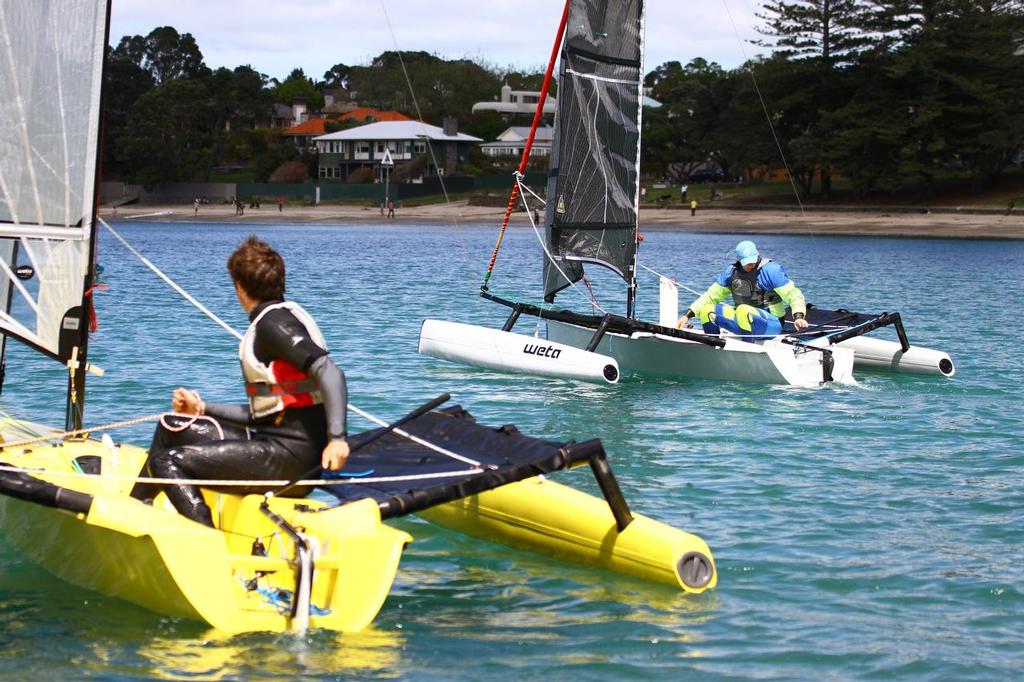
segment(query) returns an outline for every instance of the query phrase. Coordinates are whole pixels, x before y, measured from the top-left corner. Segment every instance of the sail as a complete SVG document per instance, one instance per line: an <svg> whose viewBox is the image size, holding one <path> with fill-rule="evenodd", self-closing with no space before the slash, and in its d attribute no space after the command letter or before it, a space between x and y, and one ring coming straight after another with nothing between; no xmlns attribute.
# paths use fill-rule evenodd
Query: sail
<svg viewBox="0 0 1024 682"><path fill-rule="evenodd" d="M8 292L0 307L0 332L21 340L55 358L66 360L76 343L84 323L82 305L92 239L102 76L108 10L106 0L33 0L29 2L0 2L0 261L0 290Z"/></svg>
<svg viewBox="0 0 1024 682"><path fill-rule="evenodd" d="M639 183L640 109L642 90L642 56L643 0L570 0L568 21L561 56L555 136L547 191L546 238L552 260L544 259L544 291L546 300L583 276L582 262L594 262L612 269L632 286L634 280Z"/></svg>

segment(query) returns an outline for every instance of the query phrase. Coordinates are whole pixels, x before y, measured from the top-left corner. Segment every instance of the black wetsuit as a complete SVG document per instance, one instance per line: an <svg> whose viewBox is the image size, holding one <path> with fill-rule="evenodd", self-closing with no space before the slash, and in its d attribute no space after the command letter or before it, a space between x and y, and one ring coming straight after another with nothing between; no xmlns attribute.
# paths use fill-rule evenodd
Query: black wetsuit
<svg viewBox="0 0 1024 682"><path fill-rule="evenodd" d="M259 419L252 419L249 405L207 404L204 415L182 430L177 431L158 426L153 438L144 472L152 477L178 479L289 480L303 475L318 464L328 439L345 438L347 393L343 372L329 359L327 351L316 344L303 324L286 308L277 308L265 313L255 329L254 350L259 361L268 365L274 360L282 360L305 373L319 388L324 404L287 408ZM137 483L130 494L139 499L153 498L161 486L179 513L198 522L213 526L212 515L197 486ZM251 486L208 487L234 493L263 493L274 487L255 483ZM164 418L174 428L188 423L192 416L175 415ZM266 301L250 312L250 320L255 320L266 307L281 301ZM290 491L292 495L304 495L309 491L300 488Z"/></svg>

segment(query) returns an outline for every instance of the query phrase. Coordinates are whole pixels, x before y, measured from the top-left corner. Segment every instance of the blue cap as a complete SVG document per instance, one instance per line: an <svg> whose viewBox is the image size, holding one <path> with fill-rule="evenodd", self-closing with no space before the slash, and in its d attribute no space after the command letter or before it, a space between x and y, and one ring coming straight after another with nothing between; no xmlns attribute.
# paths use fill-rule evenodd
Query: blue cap
<svg viewBox="0 0 1024 682"><path fill-rule="evenodd" d="M751 241L742 241L736 246L735 250L738 258L741 265L746 265L757 262L759 255L755 244Z"/></svg>

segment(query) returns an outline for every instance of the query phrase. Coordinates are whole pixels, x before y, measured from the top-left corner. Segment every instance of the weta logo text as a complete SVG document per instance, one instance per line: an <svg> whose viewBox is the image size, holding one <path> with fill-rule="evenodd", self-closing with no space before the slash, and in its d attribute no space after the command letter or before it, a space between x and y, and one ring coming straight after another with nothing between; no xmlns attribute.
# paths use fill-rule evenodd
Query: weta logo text
<svg viewBox="0 0 1024 682"><path fill-rule="evenodd" d="M530 344L525 344L523 352L526 354L531 354L543 357L547 357L557 359L561 353L561 349L557 349L551 346L541 346Z"/></svg>

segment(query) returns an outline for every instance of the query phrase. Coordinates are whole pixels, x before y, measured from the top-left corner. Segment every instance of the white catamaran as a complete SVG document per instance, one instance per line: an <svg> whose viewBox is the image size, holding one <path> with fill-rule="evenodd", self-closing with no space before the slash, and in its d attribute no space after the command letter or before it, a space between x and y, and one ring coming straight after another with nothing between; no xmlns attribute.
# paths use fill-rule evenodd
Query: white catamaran
<svg viewBox="0 0 1024 682"><path fill-rule="evenodd" d="M389 591L409 535L384 523L387 519L418 512L439 523L479 537L671 585L695 594L715 586L718 577L709 549L701 538L629 512L598 440L557 442L526 437L510 425L497 429L479 425L460 407L436 410L448 397L446 393L392 424L350 437L352 456L338 479L268 482L279 487L266 495L238 495L230 489L252 481L221 481L202 491L214 512L215 529L189 520L175 512L162 492L149 505L129 496L148 454L142 448L89 437L89 433L161 417L154 415L83 430L86 372L100 372L87 362L90 297L95 271L97 164L104 54L108 40L109 4L106 0L37 0L0 4L0 292L0 343L12 337L68 368L68 395L64 429L40 426L0 413L0 535L27 558L74 584L125 599L161 613L204 621L224 631L331 629L345 631L362 629L375 618ZM586 463L593 469L604 500L537 476ZM287 497L297 484L318 486L338 500Z"/></svg>
<svg viewBox="0 0 1024 682"><path fill-rule="evenodd" d="M582 0L567 0L534 121L533 131L539 122L559 45L560 49L559 93L545 209L543 292L545 303L552 304L557 293L583 279L583 263L594 263L611 269L627 283L626 315L589 315L509 300L490 292L488 285L511 211L520 194L530 216L529 199L540 199L521 183L534 134L527 141L497 244L481 289L481 297L512 309L501 330L428 318L422 325L418 351L434 357L497 370L615 383L623 373L665 377L693 377L814 387L829 381L852 382L854 367L951 376L955 370L947 353L909 345L899 313L871 315L810 307L806 316L811 327L797 333L789 320L780 336L755 340L726 333L708 334L675 328L679 312L676 285L661 276L659 322L645 322L635 317L639 200L644 7L642 0L613 3ZM512 328L523 313L546 321L545 339L513 333ZM900 342L864 337L867 332L892 325Z"/></svg>

